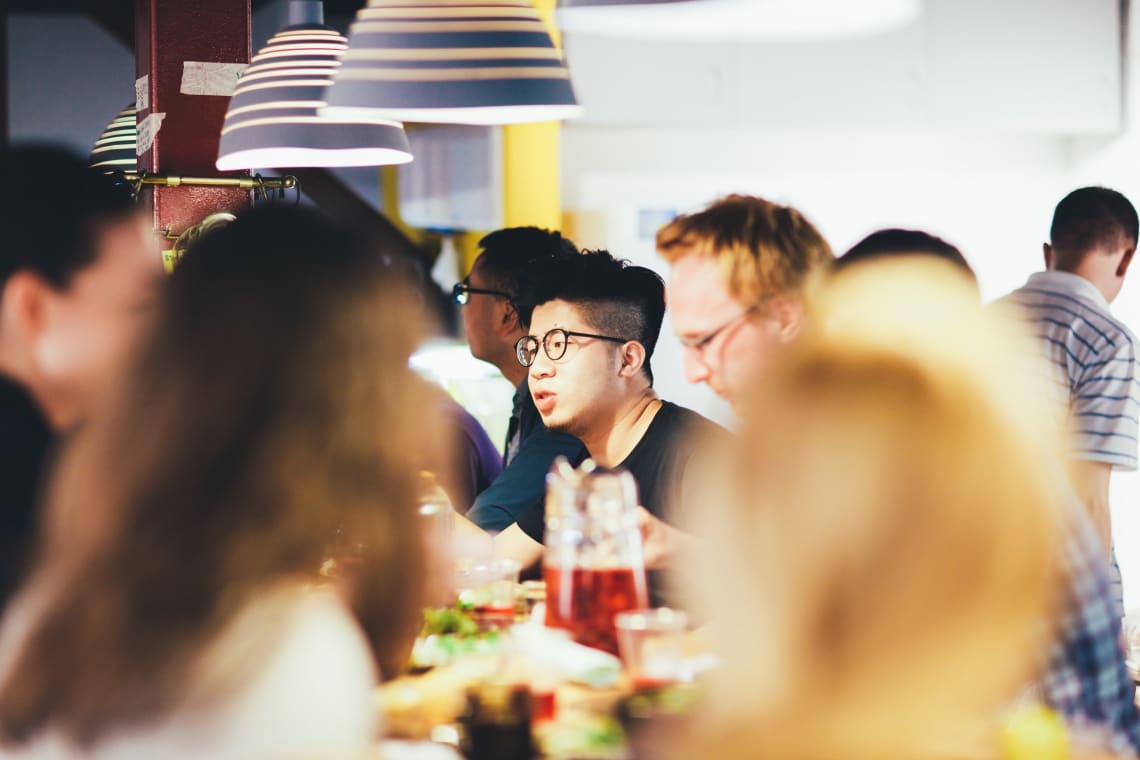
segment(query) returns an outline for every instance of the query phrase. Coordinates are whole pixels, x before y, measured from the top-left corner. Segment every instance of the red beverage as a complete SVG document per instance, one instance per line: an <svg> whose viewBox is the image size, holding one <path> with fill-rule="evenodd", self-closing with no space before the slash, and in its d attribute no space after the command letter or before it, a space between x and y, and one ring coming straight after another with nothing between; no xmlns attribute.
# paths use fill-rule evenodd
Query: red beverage
<svg viewBox="0 0 1140 760"><path fill-rule="evenodd" d="M474 606L474 613L487 615L513 616L515 612L515 608L513 604L499 603L494 603L490 604L482 604Z"/></svg>
<svg viewBox="0 0 1140 760"><path fill-rule="evenodd" d="M632 680L633 689L638 692L647 691L658 691L676 685L677 681L675 679L659 678L643 676L635 676Z"/></svg>
<svg viewBox="0 0 1140 760"><path fill-rule="evenodd" d="M628 567L601 569L574 568L568 571L559 567L547 566L544 571L547 592L546 599L546 626L569 630L574 641L618 655L618 649L614 617L620 612L648 607L648 595L643 572Z"/></svg>
<svg viewBox="0 0 1140 760"><path fill-rule="evenodd" d="M515 610L513 605L499 604L487 604L485 605L477 605L472 609L473 617L483 630L498 630L510 627L514 622Z"/></svg>
<svg viewBox="0 0 1140 760"><path fill-rule="evenodd" d="M537 722L553 720L555 713L555 693L552 691L539 693L532 691L532 722Z"/></svg>

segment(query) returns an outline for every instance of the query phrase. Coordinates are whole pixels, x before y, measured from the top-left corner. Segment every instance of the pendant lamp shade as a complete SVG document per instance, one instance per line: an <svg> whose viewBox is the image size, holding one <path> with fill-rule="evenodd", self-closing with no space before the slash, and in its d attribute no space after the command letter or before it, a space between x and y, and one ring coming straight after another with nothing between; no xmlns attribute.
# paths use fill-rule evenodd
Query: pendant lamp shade
<svg viewBox="0 0 1140 760"><path fill-rule="evenodd" d="M371 0L357 15L349 31L349 48L327 94L328 106L320 112L327 117L348 118L376 115L401 121L490 125L566 119L581 115L565 62L530 0Z"/></svg>
<svg viewBox="0 0 1140 760"><path fill-rule="evenodd" d="M347 40L336 31L318 22L292 25L272 37L245 69L231 99L223 126L216 165L222 171L268 168L358 166L401 164L413 160L402 124L381 118L334 120L318 117L318 109L324 105L324 94L347 46Z"/></svg>
<svg viewBox="0 0 1140 760"><path fill-rule="evenodd" d="M132 104L119 113L106 128L95 143L88 160L90 168L100 169L108 173L117 171L126 172L137 172L137 129L135 108Z"/></svg>
<svg viewBox="0 0 1140 760"><path fill-rule="evenodd" d="M921 12L922 0L743 0L560 0L556 16L560 27L565 32L604 36L681 41L777 41L839 39L884 32L913 22Z"/></svg>

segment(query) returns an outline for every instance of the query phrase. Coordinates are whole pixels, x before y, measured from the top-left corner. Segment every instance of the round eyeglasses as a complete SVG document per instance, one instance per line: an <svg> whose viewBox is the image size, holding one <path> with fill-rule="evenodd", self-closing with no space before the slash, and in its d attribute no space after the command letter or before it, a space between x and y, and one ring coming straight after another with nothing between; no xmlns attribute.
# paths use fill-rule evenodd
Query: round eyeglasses
<svg viewBox="0 0 1140 760"><path fill-rule="evenodd" d="M469 302L471 294L482 294L491 295L508 299L512 298L511 294L502 291L478 288L471 286L466 278L464 280L454 285L451 292L452 301L460 306L465 305Z"/></svg>
<svg viewBox="0 0 1140 760"><path fill-rule="evenodd" d="M623 343L629 341L615 337L567 330L560 328L556 328L549 331L540 339L532 335L523 336L515 344L517 359L522 366L529 367L533 364L537 355L540 344L548 357L552 361L560 360L566 354L569 343L569 337L574 336Z"/></svg>

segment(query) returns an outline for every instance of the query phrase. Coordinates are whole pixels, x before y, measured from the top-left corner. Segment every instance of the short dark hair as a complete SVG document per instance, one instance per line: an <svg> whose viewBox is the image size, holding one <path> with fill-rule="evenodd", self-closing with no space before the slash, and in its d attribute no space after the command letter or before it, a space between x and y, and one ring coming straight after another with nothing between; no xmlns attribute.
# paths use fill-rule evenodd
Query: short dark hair
<svg viewBox="0 0 1140 760"><path fill-rule="evenodd" d="M89 168L79 156L67 150L47 145L24 145L0 149L0 221L0 287L17 271L30 270L57 288L65 288L75 274L93 262L97 252L94 228L98 223L122 218L137 211L130 189L110 176Z"/></svg>
<svg viewBox="0 0 1140 760"><path fill-rule="evenodd" d="M881 258L912 255L928 255L943 259L957 266L976 283L976 275L959 249L943 239L923 231L897 228L891 228L875 231L856 244L838 259L834 262L834 270L838 271L858 262Z"/></svg>
<svg viewBox="0 0 1140 760"><path fill-rule="evenodd" d="M578 254L578 248L572 241L562 236L560 232L543 229L535 226L502 228L483 236L478 245L483 250L478 260L479 270L487 279L492 288L509 293L517 310L522 302L531 300L523 291L535 278L541 277L544 269L557 260Z"/></svg>
<svg viewBox="0 0 1140 760"><path fill-rule="evenodd" d="M530 291L528 300L521 304L519 315L521 324L529 325L534 308L550 301L561 300L585 307L585 316L591 327L606 335L642 343L646 353L644 368L652 386L653 376L650 361L658 338L665 309L665 289L663 279L654 271L616 258L607 250L595 250L558 261L548 269L544 276L536 280Z"/></svg>
<svg viewBox="0 0 1140 760"><path fill-rule="evenodd" d="M1078 264L1085 254L1103 248L1112 249L1136 245L1139 227L1137 213L1131 202L1122 193L1103 187L1083 187L1069 193L1056 206L1050 229L1050 243L1061 268Z"/></svg>

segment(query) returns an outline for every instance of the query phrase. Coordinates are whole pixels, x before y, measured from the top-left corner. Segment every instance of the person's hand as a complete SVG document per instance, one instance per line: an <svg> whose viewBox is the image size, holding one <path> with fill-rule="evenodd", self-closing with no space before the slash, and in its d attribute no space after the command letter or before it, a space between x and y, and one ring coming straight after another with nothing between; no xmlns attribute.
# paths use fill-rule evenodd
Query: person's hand
<svg viewBox="0 0 1140 760"><path fill-rule="evenodd" d="M655 569L667 564L694 540L692 536L665 523L640 505L636 511L636 522L642 537L644 561L647 569Z"/></svg>

